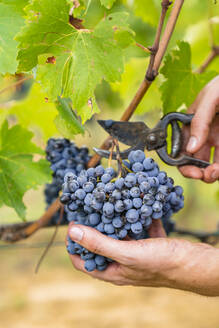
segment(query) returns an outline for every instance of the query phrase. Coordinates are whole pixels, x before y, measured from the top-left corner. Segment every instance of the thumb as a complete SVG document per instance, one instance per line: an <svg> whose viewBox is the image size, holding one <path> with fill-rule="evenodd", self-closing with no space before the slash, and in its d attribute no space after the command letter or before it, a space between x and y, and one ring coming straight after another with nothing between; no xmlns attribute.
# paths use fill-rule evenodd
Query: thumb
<svg viewBox="0 0 219 328"><path fill-rule="evenodd" d="M128 244L136 241L119 241L112 238L106 236L95 229L81 225L71 224L73 225L69 225L68 233L71 239L81 245L87 249L92 252L109 258L118 262L122 264L126 264L130 258L130 253L128 249L131 249Z"/></svg>
<svg viewBox="0 0 219 328"><path fill-rule="evenodd" d="M216 107L215 101L212 100L211 102L205 97L199 105L197 110L191 122L190 133L190 138L188 143L186 149L189 153L194 153L198 151L206 142L208 138L210 126L212 122L215 115Z"/></svg>

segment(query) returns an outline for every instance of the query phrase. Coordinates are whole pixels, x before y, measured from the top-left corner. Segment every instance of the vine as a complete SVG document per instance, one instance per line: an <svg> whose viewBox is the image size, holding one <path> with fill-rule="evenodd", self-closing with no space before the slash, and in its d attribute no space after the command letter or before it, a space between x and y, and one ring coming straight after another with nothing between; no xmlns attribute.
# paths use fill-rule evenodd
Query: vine
<svg viewBox="0 0 219 328"><path fill-rule="evenodd" d="M7 17L15 16L15 22L11 30L12 39L6 44L6 48L0 43L4 54L13 52L13 60L2 61L5 67L0 66L0 70L4 78L18 74L22 76L19 80L3 87L0 91L0 95L6 94L10 90L19 86L24 86L28 80L34 81L34 85L40 86L44 93L46 102L55 104L57 116L54 121L56 128L65 137L69 138L84 132L83 124L100 110L95 98L95 88L103 79L107 82L113 84L120 80L125 64L125 50L130 46L143 49L145 57L149 55L149 60L144 78L126 109L121 116L121 121L127 121L131 118L158 76L161 72L164 78L159 89L163 105L164 114L169 111L176 110L183 105L189 106L203 85L218 73L214 71L207 71L208 66L218 57L219 53L218 45L213 41L213 33L211 29L211 51L199 68L193 71L191 61L191 48L188 43L182 42L164 58L183 5L184 0L175 0L173 4L166 0L160 2L159 19L155 33L154 41L151 47L143 45L135 39L135 34L130 26L127 13L114 10L115 1L105 0L100 3L105 6L107 13L95 27L90 27L86 20L89 11L90 1L87 7L86 1L63 1L55 0L51 9L48 0L34 0L31 4L26 0L19 4L2 0L0 4L0 12L5 12ZM29 141L32 137L26 129L30 126L21 126L25 121L19 112L3 106L4 110L3 118L15 114L19 122L23 122L12 128L6 127L7 123L2 124L2 132L0 152L0 180L7 188L7 196L0 192L0 205L4 204L14 208L21 217L25 218L25 207L22 200L25 191L49 180L48 165L42 158L39 162L33 162L33 157L44 154ZM40 229L48 225L52 217L61 207L58 197L54 202L39 219L33 222L0 226L0 238L5 241L12 242L27 238ZM10 168L9 161L11 156L17 159L16 165L30 173L22 176L24 181L20 182L14 174L15 168ZM166 236L160 220L150 228L149 235L155 237ZM16 149L8 145L10 155L4 144L6 134L11 144L15 136L24 143L23 149ZM188 88L182 93L180 88L173 88L178 82L180 86L181 81L192 82L192 93ZM101 145L101 149L109 149L112 145L112 138L107 138ZM96 166L100 158L95 154L88 163L88 167ZM170 5L173 5L165 26L165 21ZM3 40L8 40L3 32ZM35 177L40 171L40 179ZM179 67L183 61L183 70ZM136 6L143 5L137 1ZM6 21L9 29L10 24ZM7 157L7 161L2 160ZM23 156L26 158L24 163Z"/></svg>

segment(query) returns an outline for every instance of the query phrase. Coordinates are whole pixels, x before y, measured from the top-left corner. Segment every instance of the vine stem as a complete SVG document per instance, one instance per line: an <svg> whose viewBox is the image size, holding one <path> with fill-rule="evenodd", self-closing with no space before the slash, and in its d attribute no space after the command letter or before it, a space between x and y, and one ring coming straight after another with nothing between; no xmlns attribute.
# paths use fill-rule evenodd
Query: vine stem
<svg viewBox="0 0 219 328"><path fill-rule="evenodd" d="M0 239L3 241L12 242L16 242L22 239L28 238L30 236L38 230L43 227L47 226L50 222L53 215L60 209L61 205L61 204L58 197L47 210L41 217L41 218L33 222L28 222L19 224L15 224L2 226L0 228Z"/></svg>
<svg viewBox="0 0 219 328"><path fill-rule="evenodd" d="M198 73L202 74L206 69L217 56L219 56L219 46L213 46L210 53L209 54L200 67L194 72Z"/></svg>
<svg viewBox="0 0 219 328"><path fill-rule="evenodd" d="M155 38L155 42L158 44L157 49L155 56L152 50L151 56L154 56L153 62L153 71L158 72L160 66L168 45L178 18L181 8L185 0L175 0L171 13L166 25L161 41L159 42L164 21L167 12L166 7L168 8L170 3L169 1L164 0L161 2L162 10ZM0 236L2 240L6 241L11 242L17 241L28 237L41 228L47 225L50 221L55 212L59 210L61 205L58 197L55 202L51 205L40 219L35 221L23 229ZM146 76L145 77L136 93L131 102L121 117L121 121L128 121L131 117L139 104L148 90L150 86L153 81L149 81ZM157 220L156 226L153 223L150 233L151 236L165 237L166 235L163 229L161 220ZM94 167L99 161L101 157L95 154L88 163L88 167ZM112 145L112 138L108 137L101 146L102 149L109 149ZM156 77L157 73L153 76Z"/></svg>
<svg viewBox="0 0 219 328"><path fill-rule="evenodd" d="M171 3L169 0L164 0L161 2L161 6L162 8L159 22L155 37L154 43L152 47L150 49L151 52L150 59L146 74L146 80L151 81L153 81L158 73L158 72L154 70L154 64L155 58L159 48L160 39L164 22L167 11Z"/></svg>
<svg viewBox="0 0 219 328"><path fill-rule="evenodd" d="M177 20L182 6L185 0L175 0L170 16L168 20L161 40L154 60L154 65L153 69L157 72L158 71L165 53L170 39L172 35ZM147 92L150 86L153 81L148 81L146 77L142 82L140 86L132 100L120 119L122 121L128 121L131 117L135 111L137 107ZM88 167L96 166L100 159L99 155L95 154L88 163ZM112 144L112 138L108 137L102 144L100 148L106 150L110 148ZM161 16L163 20L163 16L161 15Z"/></svg>
<svg viewBox="0 0 219 328"><path fill-rule="evenodd" d="M24 82L33 78L33 76L31 75L26 77L25 77L14 83L13 83L6 87L1 90L0 91L0 95L9 90L12 88L16 87Z"/></svg>
<svg viewBox="0 0 219 328"><path fill-rule="evenodd" d="M181 228L176 227L173 232L179 235L185 235L193 237L199 239L200 241L208 244L213 245L217 244L219 241L219 230L214 231L214 232L196 231L189 230Z"/></svg>

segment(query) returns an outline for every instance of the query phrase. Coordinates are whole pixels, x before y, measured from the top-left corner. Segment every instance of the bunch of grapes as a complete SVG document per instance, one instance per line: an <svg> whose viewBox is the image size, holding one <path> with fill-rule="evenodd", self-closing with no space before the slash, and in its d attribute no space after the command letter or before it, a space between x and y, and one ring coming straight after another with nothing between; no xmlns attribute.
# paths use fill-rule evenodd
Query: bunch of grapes
<svg viewBox="0 0 219 328"><path fill-rule="evenodd" d="M47 159L51 164L51 168L53 172L53 179L51 184L47 184L44 191L46 202L48 206L52 204L59 195L60 190L61 191L64 178L65 174L70 172L76 175L78 175L81 171L85 169L88 162L90 158L88 148L85 147L79 148L72 142L67 139L56 139L52 138L48 140L46 149ZM51 223L52 225L58 223L60 218L60 211L53 216ZM67 214L68 213L64 212L61 224L68 222L67 218Z"/></svg>
<svg viewBox="0 0 219 328"><path fill-rule="evenodd" d="M134 239L141 239L146 237L148 228L152 225L152 219L162 219L167 230L171 230L171 219L172 214L179 211L184 205L183 189L179 186L174 186L174 181L164 171L160 171L156 162L151 158L146 158L144 152L139 149L130 153L127 161L123 162L122 176L116 178L116 172L110 167L105 169L102 165L86 170L82 170L78 176L72 172L68 172L64 177L63 194L60 199L65 206L69 221L73 221L77 224L81 224L93 227L102 233L112 238L121 240L128 236ZM83 247L69 239L67 249L70 254L78 254L85 262L85 268L87 271L100 270L104 270L111 260L92 253Z"/></svg>

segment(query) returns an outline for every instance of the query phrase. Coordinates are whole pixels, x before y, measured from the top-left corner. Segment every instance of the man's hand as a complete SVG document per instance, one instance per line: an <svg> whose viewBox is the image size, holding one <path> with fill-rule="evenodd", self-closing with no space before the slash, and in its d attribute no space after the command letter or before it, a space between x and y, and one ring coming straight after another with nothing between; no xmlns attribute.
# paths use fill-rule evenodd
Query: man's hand
<svg viewBox="0 0 219 328"><path fill-rule="evenodd" d="M207 84L199 94L195 101L188 110L188 113L195 113L194 117L191 123L191 127L184 130L185 138L185 143L184 147L187 153L192 154L196 157L209 162L211 147L215 147L214 158L214 163L205 169L201 169L194 166L188 166L180 167L179 169L184 176L195 179L200 179L208 183L212 183L219 179L219 115L216 116L216 112L219 112L219 75Z"/></svg>
<svg viewBox="0 0 219 328"><path fill-rule="evenodd" d="M205 244L194 244L184 240L160 238L135 241L118 241L104 235L92 228L79 225L70 224L68 233L71 239L77 242L92 252L112 259L117 262L110 264L106 270L102 272L96 270L89 273L84 269L84 263L78 255L70 255L71 260L75 268L86 273L92 277L119 285L149 286L156 287L166 287L191 291L201 294L211 296L219 296L219 251Z"/></svg>

